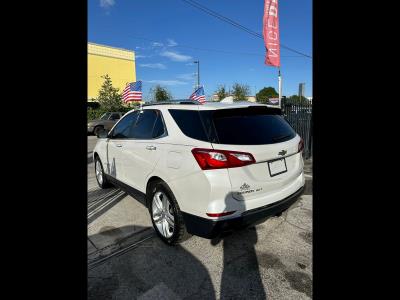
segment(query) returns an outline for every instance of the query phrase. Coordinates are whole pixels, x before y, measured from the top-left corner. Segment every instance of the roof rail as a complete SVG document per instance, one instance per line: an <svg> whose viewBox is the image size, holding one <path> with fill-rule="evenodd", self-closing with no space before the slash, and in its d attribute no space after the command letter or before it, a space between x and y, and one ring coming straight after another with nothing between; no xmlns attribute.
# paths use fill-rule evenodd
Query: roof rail
<svg viewBox="0 0 400 300"><path fill-rule="evenodd" d="M142 105L143 107L145 106L162 105L179 104L186 104L197 105L201 104L201 103L195 100L187 99L180 99L178 100L173 100L154 102L156 101L151 102L147 102Z"/></svg>

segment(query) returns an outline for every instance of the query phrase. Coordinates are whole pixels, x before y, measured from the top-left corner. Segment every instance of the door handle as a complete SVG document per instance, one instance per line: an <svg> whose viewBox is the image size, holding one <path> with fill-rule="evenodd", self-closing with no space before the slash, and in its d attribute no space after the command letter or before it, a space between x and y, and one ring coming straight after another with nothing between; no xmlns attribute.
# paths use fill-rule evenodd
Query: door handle
<svg viewBox="0 0 400 300"><path fill-rule="evenodd" d="M156 150L156 147L154 146L146 146L146 149L149 150Z"/></svg>
<svg viewBox="0 0 400 300"><path fill-rule="evenodd" d="M116 147L122 147L122 144L116 144Z"/></svg>

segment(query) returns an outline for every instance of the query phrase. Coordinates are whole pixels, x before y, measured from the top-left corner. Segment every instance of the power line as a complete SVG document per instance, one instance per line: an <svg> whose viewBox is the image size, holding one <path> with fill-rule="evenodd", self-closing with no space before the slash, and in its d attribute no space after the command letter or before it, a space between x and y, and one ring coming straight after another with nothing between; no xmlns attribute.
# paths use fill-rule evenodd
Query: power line
<svg viewBox="0 0 400 300"><path fill-rule="evenodd" d="M182 0L182 1L199 9L205 12L210 15L215 17L236 27L241 29L257 37L260 37L260 34L240 24L235 21L224 16L200 4L194 1L184 0Z"/></svg>
<svg viewBox="0 0 400 300"><path fill-rule="evenodd" d="M235 21L216 12L204 6L203 5L192 0L181 0L184 2L196 8L201 10L206 13L210 15L234 26L254 36L259 38L264 39L262 35L242 25ZM312 57L308 55L296 50L286 46L281 43L281 47L293 52L294 52L305 57L312 58Z"/></svg>
<svg viewBox="0 0 400 300"><path fill-rule="evenodd" d="M241 52L229 51L218 49L202 48L185 45L177 44L179 45L172 46L175 47L187 48L189 49L205 51L213 52L217 52L229 54L247 55L254 56L260 56L264 57L266 55L259 53L245 52ZM130 38L136 39L143 40L156 43L161 43L163 42L159 41L142 37L127 35ZM301 56L295 56L291 55L293 56L280 56L283 57L303 57Z"/></svg>

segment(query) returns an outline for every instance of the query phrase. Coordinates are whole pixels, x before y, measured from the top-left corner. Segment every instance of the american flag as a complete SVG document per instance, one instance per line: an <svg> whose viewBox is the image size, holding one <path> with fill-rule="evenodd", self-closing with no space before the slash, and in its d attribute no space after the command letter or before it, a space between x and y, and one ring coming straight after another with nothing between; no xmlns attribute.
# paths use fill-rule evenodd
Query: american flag
<svg viewBox="0 0 400 300"><path fill-rule="evenodd" d="M126 102L134 101L138 101L142 100L142 82L140 81L136 81L138 82L134 82L127 84L127 85L123 91L122 98L123 102L128 103Z"/></svg>
<svg viewBox="0 0 400 300"><path fill-rule="evenodd" d="M203 87L199 87L198 89L193 92L193 94L188 98L190 99L198 101L201 103L204 103L206 100Z"/></svg>

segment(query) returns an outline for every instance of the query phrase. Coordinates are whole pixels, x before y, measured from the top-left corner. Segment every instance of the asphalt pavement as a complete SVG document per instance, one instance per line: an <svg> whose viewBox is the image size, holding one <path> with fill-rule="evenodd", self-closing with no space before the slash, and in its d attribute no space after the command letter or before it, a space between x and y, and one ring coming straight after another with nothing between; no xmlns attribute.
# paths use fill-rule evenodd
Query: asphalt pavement
<svg viewBox="0 0 400 300"><path fill-rule="evenodd" d="M312 299L312 161L307 161L305 167L306 178L307 182L305 192L293 206L279 217L271 218L258 226L235 232L217 239L209 240L194 236L176 247L167 246L157 238L151 225L150 216L139 195L130 196L118 188L102 190L98 188L94 175L94 166L90 157L97 138L89 135L88 143L88 299L236 299L240 298L263 299Z"/></svg>

